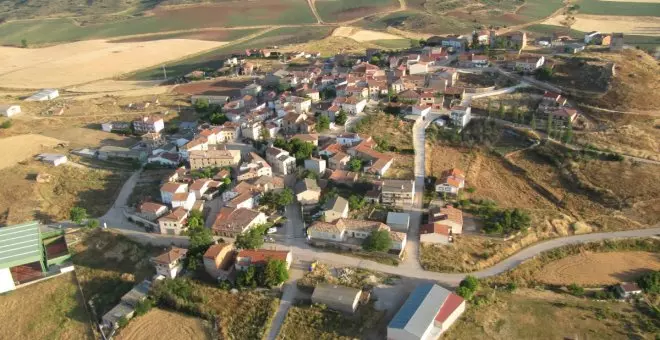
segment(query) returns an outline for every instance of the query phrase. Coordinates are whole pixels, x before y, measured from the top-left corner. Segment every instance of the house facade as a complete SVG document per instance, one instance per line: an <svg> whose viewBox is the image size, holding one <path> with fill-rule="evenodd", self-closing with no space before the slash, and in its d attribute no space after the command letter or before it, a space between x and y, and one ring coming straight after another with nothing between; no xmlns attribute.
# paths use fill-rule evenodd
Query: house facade
<svg viewBox="0 0 660 340"><path fill-rule="evenodd" d="M217 280L223 280L227 278L232 270L234 260L233 256L234 252L234 245L230 243L218 243L210 246L204 254L203 257L203 262L205 270L210 276Z"/></svg>
<svg viewBox="0 0 660 340"><path fill-rule="evenodd" d="M198 169L208 167L214 167L235 166L239 164L241 155L239 150L206 150L202 151L188 151L188 158L190 163L191 169Z"/></svg>
<svg viewBox="0 0 660 340"><path fill-rule="evenodd" d="M158 219L159 228L161 234L174 235L180 235L183 231L187 230L187 221L188 213L185 209L181 207L177 207L168 214Z"/></svg>
<svg viewBox="0 0 660 340"><path fill-rule="evenodd" d="M410 180L395 180L385 179L381 188L381 199L384 204L399 205L407 205L412 204L415 188L414 181Z"/></svg>
<svg viewBox="0 0 660 340"><path fill-rule="evenodd" d="M188 250L186 249L176 247L172 247L170 250L158 256L151 259L152 264L155 266L157 275L161 275L168 279L172 279L176 278L178 274L182 271L184 267L184 263Z"/></svg>

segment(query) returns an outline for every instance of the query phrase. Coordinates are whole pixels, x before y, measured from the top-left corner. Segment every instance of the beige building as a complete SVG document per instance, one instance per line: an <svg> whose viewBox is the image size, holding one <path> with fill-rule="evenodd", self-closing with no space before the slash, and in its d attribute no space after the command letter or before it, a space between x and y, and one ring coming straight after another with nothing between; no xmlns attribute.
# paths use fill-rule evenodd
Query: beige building
<svg viewBox="0 0 660 340"><path fill-rule="evenodd" d="M234 256L234 245L230 243L219 243L210 246L203 256L203 261L206 272L215 279L222 280L226 279L233 268Z"/></svg>
<svg viewBox="0 0 660 340"><path fill-rule="evenodd" d="M203 151L189 151L189 158L191 169L198 169L208 167L212 167L235 166L239 164L241 156L239 150L205 150Z"/></svg>
<svg viewBox="0 0 660 340"><path fill-rule="evenodd" d="M309 179L307 178L302 181L298 182L295 187L295 191L296 197L299 203L303 205L314 205L319 203L321 192L320 188L314 179Z"/></svg>
<svg viewBox="0 0 660 340"><path fill-rule="evenodd" d="M183 269L183 264L187 254L187 249L180 248L176 247L172 247L169 251L151 259L151 261L154 265L156 269L157 274L165 277L170 279L174 279Z"/></svg>
<svg viewBox="0 0 660 340"><path fill-rule="evenodd" d="M186 224L188 213L183 207L177 207L170 213L158 219L161 234L175 235L179 235L188 228Z"/></svg>
<svg viewBox="0 0 660 340"><path fill-rule="evenodd" d="M327 201L324 207L324 216L326 222L331 222L341 218L348 218L349 208L349 204L347 200L340 196L337 196Z"/></svg>

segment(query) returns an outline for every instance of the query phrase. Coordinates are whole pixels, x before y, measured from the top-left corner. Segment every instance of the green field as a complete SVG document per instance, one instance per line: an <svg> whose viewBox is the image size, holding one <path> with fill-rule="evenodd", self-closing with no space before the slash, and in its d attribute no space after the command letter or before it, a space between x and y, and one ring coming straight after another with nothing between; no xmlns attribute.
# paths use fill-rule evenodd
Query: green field
<svg viewBox="0 0 660 340"><path fill-rule="evenodd" d="M195 31L155 34L151 34L137 37L123 38L111 41L116 43L125 42L135 42L150 41L170 39L189 39L226 42L231 41L259 32L264 29L254 28L256 29L238 29L216 30Z"/></svg>
<svg viewBox="0 0 660 340"><path fill-rule="evenodd" d="M602 1L600 0L580 0L576 2L580 7L579 14L605 15L634 16L660 16L660 3L630 2Z"/></svg>
<svg viewBox="0 0 660 340"><path fill-rule="evenodd" d="M19 45L22 39L26 39L30 45L66 42L79 40L118 37L128 35L153 33L201 28L224 27L236 27L256 25L299 24L316 23L306 2L291 0L267 0L262 2L242 2L238 4L228 3L217 6L207 6L185 7L168 10L156 10L153 15L99 24L81 25L72 19L63 18L53 19L14 21L0 24L0 44L7 45Z"/></svg>
<svg viewBox="0 0 660 340"><path fill-rule="evenodd" d="M540 24L534 24L536 25L531 25L524 28L525 31L532 33L537 37L550 36L556 32L564 34L567 32L565 27L556 26L552 25ZM584 37L585 32L577 30L572 29L569 35L574 38L578 39Z"/></svg>
<svg viewBox="0 0 660 340"><path fill-rule="evenodd" d="M244 42L236 44L231 44L197 56L166 65L168 74L174 77L183 75L193 70L207 68L216 69L222 66L222 57L243 51L249 48L262 48L267 46L291 44L302 43L314 40L322 39L330 34L334 27L320 27L297 27L279 28ZM140 71L131 75L128 79L135 80L148 80L161 79L162 75L162 71L161 66Z"/></svg>
<svg viewBox="0 0 660 340"><path fill-rule="evenodd" d="M389 8L396 8L400 6L398 0L317 0L315 3L318 13L325 22L340 22L367 16L387 10Z"/></svg>
<svg viewBox="0 0 660 340"><path fill-rule="evenodd" d="M449 16L444 17L421 12L407 11L402 11L389 14L381 18L369 17L355 24L366 29L380 30L384 30L389 26L404 30L437 34L464 33L470 32L474 29L476 24L468 21Z"/></svg>
<svg viewBox="0 0 660 340"><path fill-rule="evenodd" d="M646 50L653 49L660 46L660 37L654 36L632 35L624 35L624 43ZM532 33L537 37L546 36L551 36L555 32L566 32L566 28L552 25L540 24L525 26L525 31ZM570 33L570 36L577 39L583 38L586 32L572 29Z"/></svg>
<svg viewBox="0 0 660 340"><path fill-rule="evenodd" d="M519 15L525 17L527 21L543 19L549 16L557 10L563 6L563 0L526 0L524 6L516 13Z"/></svg>
<svg viewBox="0 0 660 340"><path fill-rule="evenodd" d="M379 46L389 49L400 49L409 48L411 45L411 40L409 39L387 39L385 40L378 40L370 41L373 43Z"/></svg>

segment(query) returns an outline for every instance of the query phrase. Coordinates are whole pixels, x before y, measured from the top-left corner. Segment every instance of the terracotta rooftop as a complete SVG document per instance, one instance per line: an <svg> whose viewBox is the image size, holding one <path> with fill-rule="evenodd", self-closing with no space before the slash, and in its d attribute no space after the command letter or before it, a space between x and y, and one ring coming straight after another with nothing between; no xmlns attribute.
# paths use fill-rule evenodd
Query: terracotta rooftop
<svg viewBox="0 0 660 340"><path fill-rule="evenodd" d="M243 208L236 209L232 208L222 208L218 214L212 228L217 231L221 231L242 232L260 213L259 211Z"/></svg>
<svg viewBox="0 0 660 340"><path fill-rule="evenodd" d="M224 249L228 247L232 247L234 245L230 243L221 242L223 243L214 244L210 246L204 254L203 256L204 258L215 259L222 251Z"/></svg>
<svg viewBox="0 0 660 340"><path fill-rule="evenodd" d="M159 220L164 220L180 222L187 217L187 211L182 207L177 207L168 214L160 218Z"/></svg>
<svg viewBox="0 0 660 340"><path fill-rule="evenodd" d="M152 261L159 264L169 264L179 260L186 256L188 250L183 248L173 247L170 250L156 257L152 258Z"/></svg>
<svg viewBox="0 0 660 340"><path fill-rule="evenodd" d="M436 222L446 220L462 225L463 223L463 214L461 210L448 205L447 207L436 209L430 209L429 220L431 222Z"/></svg>
<svg viewBox="0 0 660 340"><path fill-rule="evenodd" d="M429 234L433 233L448 236L452 235L451 234L451 227L447 225L440 223L428 223L430 224L425 224L421 226L420 227L420 234Z"/></svg>
<svg viewBox="0 0 660 340"><path fill-rule="evenodd" d="M182 193L175 193L172 197L172 201L186 201L188 198L190 194L189 192L186 192Z"/></svg>
<svg viewBox="0 0 660 340"><path fill-rule="evenodd" d="M357 179L358 175L357 173L344 170L334 170L331 174L328 179L331 180L338 182L355 182Z"/></svg>
<svg viewBox="0 0 660 340"><path fill-rule="evenodd" d="M163 192L166 192L174 194L179 188L183 186L184 188L186 185L186 184L170 182L169 183L165 183L161 188L160 190Z"/></svg>
<svg viewBox="0 0 660 340"><path fill-rule="evenodd" d="M191 184L189 189L192 190L201 190L204 186L208 186L210 184L211 180L207 179L197 179Z"/></svg>
<svg viewBox="0 0 660 340"><path fill-rule="evenodd" d="M286 261L290 251L269 250L263 249L257 249L255 250L242 250L238 252L237 259L238 263L242 265L265 265L268 260L279 260Z"/></svg>
<svg viewBox="0 0 660 340"><path fill-rule="evenodd" d="M160 209L164 208L168 208L166 206L158 203L152 202L143 202L139 207L139 211L143 213L157 213Z"/></svg>

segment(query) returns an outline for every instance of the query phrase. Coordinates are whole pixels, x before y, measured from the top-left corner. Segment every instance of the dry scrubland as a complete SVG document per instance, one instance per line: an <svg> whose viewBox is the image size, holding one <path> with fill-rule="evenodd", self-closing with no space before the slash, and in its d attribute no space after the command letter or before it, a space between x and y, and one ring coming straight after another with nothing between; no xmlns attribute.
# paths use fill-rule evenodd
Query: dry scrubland
<svg viewBox="0 0 660 340"><path fill-rule="evenodd" d="M131 321L128 326L120 331L117 337L118 340L146 340L150 339L169 340L209 340L213 338L210 336L211 330L210 324L206 321L193 317L170 311L154 308L146 314Z"/></svg>
<svg viewBox="0 0 660 340"><path fill-rule="evenodd" d="M54 138L32 134L28 134L24 135L19 135L0 139L0 148L2 151L3 156L0 162L0 169L4 169L16 165L17 163L25 160L33 155L37 154L44 151L50 150L55 147L63 141Z"/></svg>
<svg viewBox="0 0 660 340"><path fill-rule="evenodd" d="M0 47L0 80L4 87L19 88L26 88L63 87L90 82L106 78L111 78L116 76L181 58L186 56L222 46L225 43L196 40L170 39L164 40L135 43L112 43L101 40L84 41L35 49L26 49L7 47Z"/></svg>
<svg viewBox="0 0 660 340"><path fill-rule="evenodd" d="M512 293L490 291L484 292L488 300L477 307L472 305L442 338L447 339L562 339L566 337L609 339L623 339L628 338L653 339L653 329L646 326L654 320L625 303L595 301L552 292L529 289L519 289Z"/></svg>
<svg viewBox="0 0 660 340"><path fill-rule="evenodd" d="M5 183L0 189L0 223L7 224L19 223L31 220L40 220L44 222L49 222L65 220L69 219L69 210L76 205L86 208L89 214L94 217L102 216L111 206L127 175L117 172L64 165L57 167L48 166L37 161L29 161L24 164L20 164L0 170L0 176ZM52 177L48 183L37 183L36 178L38 174L47 174Z"/></svg>
<svg viewBox="0 0 660 340"><path fill-rule="evenodd" d="M75 283L73 273L68 273L55 278L19 289L0 296L0 317L4 320L3 325L0 329L0 339L59 339L65 340L94 339L91 333L89 318L84 308L84 302Z"/></svg>
<svg viewBox="0 0 660 340"><path fill-rule="evenodd" d="M402 37L397 35L381 32L366 30L354 27L345 27L341 26L343 27L339 27L333 31L332 36L344 37L352 39L359 42L371 41L380 40L395 40L400 39L405 40Z"/></svg>

